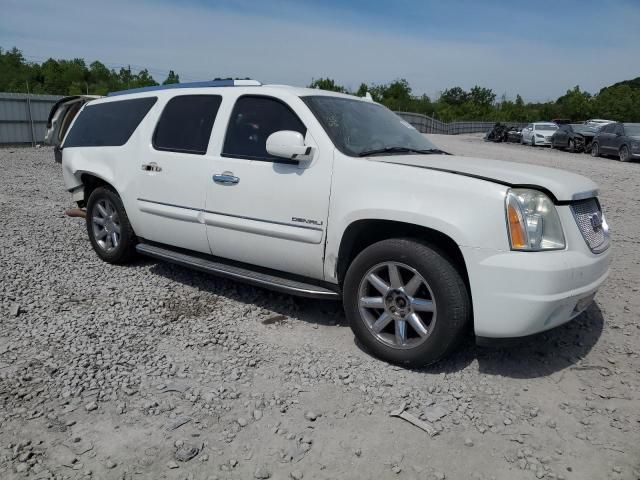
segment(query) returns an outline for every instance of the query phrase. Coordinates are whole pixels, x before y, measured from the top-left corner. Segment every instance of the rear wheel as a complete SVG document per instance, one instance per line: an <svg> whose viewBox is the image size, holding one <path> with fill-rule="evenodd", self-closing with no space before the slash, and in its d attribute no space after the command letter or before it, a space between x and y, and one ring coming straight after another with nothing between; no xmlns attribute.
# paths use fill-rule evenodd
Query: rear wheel
<svg viewBox="0 0 640 480"><path fill-rule="evenodd" d="M627 146L622 146L619 151L619 160L623 162L627 162L628 161L630 157L629 150Z"/></svg>
<svg viewBox="0 0 640 480"><path fill-rule="evenodd" d="M354 334L364 347L377 357L389 362L417 368L435 362L450 352L460 338L471 314L470 300L466 285L458 271L444 254L436 248L412 239L392 239L379 242L369 247L359 254L349 267L344 284L344 308Z"/></svg>
<svg viewBox="0 0 640 480"><path fill-rule="evenodd" d="M94 249L100 258L109 263L120 264L129 262L135 255L135 249L136 239L135 234L130 224L122 202L117 193L110 187L98 187L91 194L87 203L86 225L90 241Z"/></svg>
<svg viewBox="0 0 640 480"><path fill-rule="evenodd" d="M600 157L599 146L597 142L593 142L591 148L591 153L592 157Z"/></svg>

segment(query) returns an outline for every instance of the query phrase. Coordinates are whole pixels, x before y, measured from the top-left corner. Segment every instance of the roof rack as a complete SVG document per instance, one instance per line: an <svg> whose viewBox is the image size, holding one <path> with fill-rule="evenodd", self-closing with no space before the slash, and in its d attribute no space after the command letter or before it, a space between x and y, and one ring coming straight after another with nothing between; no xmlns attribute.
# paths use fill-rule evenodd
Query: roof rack
<svg viewBox="0 0 640 480"><path fill-rule="evenodd" d="M181 83L143 87L119 91L111 92L106 96L115 96L153 91L182 88L195 88L218 87L249 86L259 86L263 85L259 81L247 78L240 79L238 78L217 78L211 81L207 81Z"/></svg>

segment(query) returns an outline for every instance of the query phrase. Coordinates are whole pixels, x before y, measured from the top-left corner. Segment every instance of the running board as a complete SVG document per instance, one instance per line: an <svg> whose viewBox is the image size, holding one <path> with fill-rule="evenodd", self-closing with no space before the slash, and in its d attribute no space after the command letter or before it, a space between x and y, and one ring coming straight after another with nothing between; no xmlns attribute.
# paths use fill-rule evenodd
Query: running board
<svg viewBox="0 0 640 480"><path fill-rule="evenodd" d="M280 292L311 298L328 299L339 299L339 293L324 287L308 283L276 276L271 274L258 272L237 266L231 265L168 249L149 244L141 243L136 246L136 250L143 255L177 264L215 275L239 281Z"/></svg>

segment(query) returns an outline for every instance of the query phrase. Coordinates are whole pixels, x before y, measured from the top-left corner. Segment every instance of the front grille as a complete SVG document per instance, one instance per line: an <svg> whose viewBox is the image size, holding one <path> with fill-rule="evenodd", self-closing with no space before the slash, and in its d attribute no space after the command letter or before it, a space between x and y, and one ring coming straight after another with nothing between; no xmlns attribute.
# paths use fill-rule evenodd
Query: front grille
<svg viewBox="0 0 640 480"><path fill-rule="evenodd" d="M581 233L592 252L599 253L607 249L609 245L609 238L608 227L604 219L599 203L595 197L590 199L582 200L571 204L571 209Z"/></svg>

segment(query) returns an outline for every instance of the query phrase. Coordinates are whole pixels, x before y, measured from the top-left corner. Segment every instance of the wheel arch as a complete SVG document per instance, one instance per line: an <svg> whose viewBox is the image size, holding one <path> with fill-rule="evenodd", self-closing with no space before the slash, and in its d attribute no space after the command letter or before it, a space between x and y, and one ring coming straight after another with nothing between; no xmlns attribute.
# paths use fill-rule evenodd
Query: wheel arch
<svg viewBox="0 0 640 480"><path fill-rule="evenodd" d="M454 265L458 269L471 293L467 268L462 252L456 242L448 235L432 228L400 221L375 219L359 219L348 225L343 234L340 243L336 268L338 282L342 284L348 268L351 263L360 252L369 246L380 241L392 238L413 238L424 241L440 250Z"/></svg>
<svg viewBox="0 0 640 480"><path fill-rule="evenodd" d="M81 182L83 190L83 199L78 201L79 207L85 207L92 192L97 188L103 186L107 186L111 188L119 195L120 195L117 189L108 181L101 176L96 174L92 172L78 172L77 175ZM79 203L82 202L82 205Z"/></svg>

